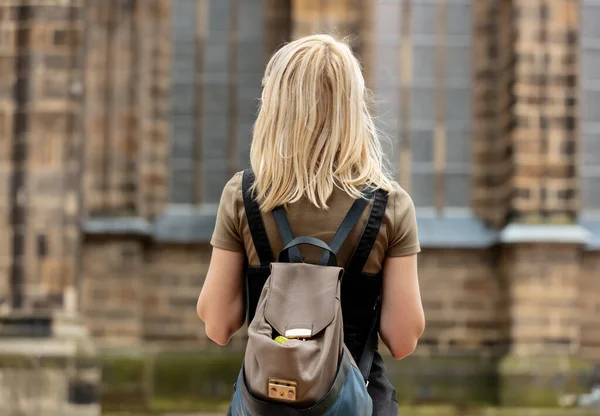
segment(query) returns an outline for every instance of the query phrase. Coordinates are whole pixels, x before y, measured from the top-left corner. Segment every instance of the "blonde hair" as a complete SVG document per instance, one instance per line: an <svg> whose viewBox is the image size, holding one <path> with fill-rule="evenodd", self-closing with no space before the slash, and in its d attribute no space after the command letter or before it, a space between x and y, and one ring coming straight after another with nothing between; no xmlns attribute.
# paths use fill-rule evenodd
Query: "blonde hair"
<svg viewBox="0 0 600 416"><path fill-rule="evenodd" d="M369 112L368 93L359 63L348 45L328 35L312 35L290 42L277 51L268 63L264 76L260 110L254 128L250 156L250 161L256 177L254 188L262 209L270 210L277 206L295 202L305 197L318 208L328 209L327 201L336 186L355 198L363 197L363 187L370 186L390 191L393 185L384 172L383 152L374 122Z"/></svg>

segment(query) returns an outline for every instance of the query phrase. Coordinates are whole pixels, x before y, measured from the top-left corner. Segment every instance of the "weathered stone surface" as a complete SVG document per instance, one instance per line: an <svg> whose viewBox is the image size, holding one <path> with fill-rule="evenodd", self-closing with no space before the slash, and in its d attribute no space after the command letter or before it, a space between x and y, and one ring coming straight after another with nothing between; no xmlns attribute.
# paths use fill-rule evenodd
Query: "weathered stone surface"
<svg viewBox="0 0 600 416"><path fill-rule="evenodd" d="M568 355L558 356L548 356L526 357L514 355L509 355L502 359L499 365L499 404L503 406L552 407L558 407L560 398L567 394L580 394L590 391L587 381L591 368L590 362Z"/></svg>
<svg viewBox="0 0 600 416"><path fill-rule="evenodd" d="M166 172L168 168L167 158L169 146L168 112L170 91L170 42L171 18L171 2L163 0L149 0L145 2L132 2L133 7L112 7L110 2L90 2L86 8L88 26L86 68L86 165L92 167L85 170L84 181L86 186L85 211L92 214L111 215L138 215L149 217L156 215L166 202L168 185ZM116 27L114 33L110 28L112 24Z"/></svg>
<svg viewBox="0 0 600 416"><path fill-rule="evenodd" d="M29 337L22 333L11 337L4 331L0 330L3 336L0 340L0 414L36 414L40 412L46 415L79 415L100 416L100 380L101 370L91 338L76 316L58 315L48 316L52 331L39 337ZM2 315L2 324L6 324L10 318L21 319L22 325L32 325L25 314L10 316Z"/></svg>

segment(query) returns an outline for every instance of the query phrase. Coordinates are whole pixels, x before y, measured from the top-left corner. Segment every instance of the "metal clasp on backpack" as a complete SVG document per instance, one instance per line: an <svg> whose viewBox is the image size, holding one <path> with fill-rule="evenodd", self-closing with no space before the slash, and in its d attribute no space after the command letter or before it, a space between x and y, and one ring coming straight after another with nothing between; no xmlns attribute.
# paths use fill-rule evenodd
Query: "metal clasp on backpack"
<svg viewBox="0 0 600 416"><path fill-rule="evenodd" d="M294 329L286 330L284 336L289 339L300 339L304 340L312 337L312 330L310 329L305 329L299 328L301 329Z"/></svg>
<svg viewBox="0 0 600 416"><path fill-rule="evenodd" d="M280 379L276 378L268 378L268 396L273 399L278 400L284 401L293 402L297 400L297 390L298 384L296 381Z"/></svg>

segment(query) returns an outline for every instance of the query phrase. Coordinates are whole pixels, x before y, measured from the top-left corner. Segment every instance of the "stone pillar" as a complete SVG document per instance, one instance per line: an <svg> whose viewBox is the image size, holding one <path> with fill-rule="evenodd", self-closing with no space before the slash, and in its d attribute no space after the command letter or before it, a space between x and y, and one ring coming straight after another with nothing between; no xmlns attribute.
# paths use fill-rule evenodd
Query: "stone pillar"
<svg viewBox="0 0 600 416"><path fill-rule="evenodd" d="M311 34L324 33L348 38L350 44L357 55L362 55L365 29L369 24L372 8L372 0L292 0L292 35L294 39Z"/></svg>
<svg viewBox="0 0 600 416"><path fill-rule="evenodd" d="M587 364L579 358L581 337L579 285L581 250L587 234L575 223L578 203L578 183L576 171L578 95L577 91L578 75L579 1L561 0L550 2L535 2L527 0L513 0L513 14L515 32L515 81L513 86L515 127L512 132L513 192L511 203L511 223L501 232L502 252L500 267L506 290L506 302L509 312L509 352L500 365L501 403L507 405L555 405L561 394L585 388L581 379Z"/></svg>
<svg viewBox="0 0 600 416"><path fill-rule="evenodd" d="M514 80L514 34L512 22L512 1L472 1L473 13L473 116L472 141L474 150L472 203L474 212L487 223L497 227L503 226L507 220L512 192L510 180L513 167L511 159L512 145L511 135L514 124L513 103L511 86Z"/></svg>
<svg viewBox="0 0 600 416"><path fill-rule="evenodd" d="M169 131L170 83L171 55L172 51L171 40L171 20L172 4L171 0L153 0L138 2L134 18L137 52L134 78L138 81L135 103L139 141L137 152L139 163L137 170L137 189L136 202L138 215L145 218L154 218L163 211L168 199L168 166L170 132Z"/></svg>
<svg viewBox="0 0 600 416"><path fill-rule="evenodd" d="M585 239L584 233L575 226L556 226L555 230L547 227L512 224L502 234L503 245L500 266L503 284L506 289L504 303L508 309L508 353L501 362L499 368L501 384L499 396L502 404L511 406L526 405L542 406L557 405L558 398L565 393L577 393L586 388L584 378L588 365L580 356L581 324L580 293L579 289L581 245Z"/></svg>
<svg viewBox="0 0 600 416"><path fill-rule="evenodd" d="M515 31L517 31L514 94L516 102L514 108L516 124L513 134L513 152L515 197L512 204L514 219L520 222L569 223L574 221L578 206L578 183L576 173L576 153L578 145L578 88L579 66L578 61L579 29L579 1L561 0L550 2L535 2L520 0L514 2Z"/></svg>
<svg viewBox="0 0 600 416"><path fill-rule="evenodd" d="M161 212L167 197L169 95L170 83L170 20L171 2L164 0L131 0L123 1L107 0L100 2L85 2L86 41L85 80L85 130L86 138L84 183L85 187L85 214L100 216L141 216L150 218Z"/></svg>
<svg viewBox="0 0 600 416"><path fill-rule="evenodd" d="M265 4L266 12L266 44L265 65L271 57L272 53L278 49L283 44L291 39L292 22L291 21L291 13L292 9L290 0L266 0Z"/></svg>
<svg viewBox="0 0 600 416"><path fill-rule="evenodd" d="M16 46L16 38L18 31L18 21L15 10L19 3L18 0L1 2L0 7L0 52L0 138L0 189L2 197L0 200L0 309L5 310L11 307L13 300L12 270L15 254L13 248L13 241L17 234L11 217L14 210L14 202L6 196L15 194L15 190L12 185L14 149L13 123L15 116L15 108L13 87L16 83L17 75L16 65L19 58L19 52Z"/></svg>
<svg viewBox="0 0 600 416"><path fill-rule="evenodd" d="M92 343L77 316L77 275L80 244L79 231L81 170L83 136L81 126L83 82L83 1L41 2L16 0L2 2L0 9L0 72L0 188L6 191L0 205L0 228L7 231L0 239L0 281L9 283L11 308L1 307L0 316L0 414L27 414L37 411L47 415L99 415L98 392L100 373ZM6 301L6 285L0 283L0 302Z"/></svg>
<svg viewBox="0 0 600 416"><path fill-rule="evenodd" d="M81 2L73 0L51 6L40 4L31 5L27 2L13 3L6 14L11 20L6 27L16 26L18 30L13 62L16 72L12 102L9 107L13 112L11 139L12 143L12 179L8 202L11 206L11 219L13 232L10 280L13 292L13 306L18 309L55 310L64 308L75 309L76 275L79 244L80 175L82 143L83 139L79 122L81 115L81 95L83 91L82 39L83 33Z"/></svg>

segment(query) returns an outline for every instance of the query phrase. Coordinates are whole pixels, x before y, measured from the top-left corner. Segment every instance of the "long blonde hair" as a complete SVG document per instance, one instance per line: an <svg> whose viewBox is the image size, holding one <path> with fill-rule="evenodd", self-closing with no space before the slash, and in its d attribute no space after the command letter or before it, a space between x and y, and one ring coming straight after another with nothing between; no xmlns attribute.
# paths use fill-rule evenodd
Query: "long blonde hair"
<svg viewBox="0 0 600 416"><path fill-rule="evenodd" d="M295 202L305 197L318 208L328 209L327 201L336 186L355 198L361 197L364 186L372 186L390 191L392 186L384 170L383 153L374 121L369 112L368 93L359 63L348 45L328 35L312 35L290 42L277 51L268 63L264 76L260 110L254 128L250 156L250 161L256 177L254 188L262 209L270 210L277 206Z"/></svg>

